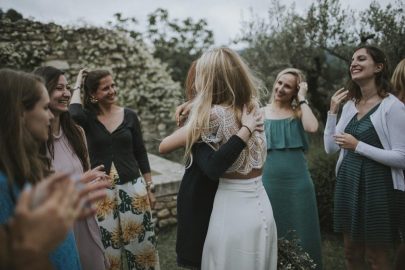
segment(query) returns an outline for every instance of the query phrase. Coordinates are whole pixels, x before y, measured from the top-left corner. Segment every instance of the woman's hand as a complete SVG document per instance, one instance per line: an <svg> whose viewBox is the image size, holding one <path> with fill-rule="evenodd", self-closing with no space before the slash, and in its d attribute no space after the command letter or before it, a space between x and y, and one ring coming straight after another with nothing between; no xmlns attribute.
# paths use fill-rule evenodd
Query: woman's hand
<svg viewBox="0 0 405 270"><path fill-rule="evenodd" d="M335 94L331 97L330 108L330 112L333 114L337 114L339 110L339 108L343 101L347 98L348 92L348 90L346 90L343 88L340 89L334 93Z"/></svg>
<svg viewBox="0 0 405 270"><path fill-rule="evenodd" d="M88 181L86 182L81 182L84 184L95 181L105 181L109 182L110 178L105 172L104 167L104 165L100 165L90 170L86 171L83 175L82 181Z"/></svg>
<svg viewBox="0 0 405 270"><path fill-rule="evenodd" d="M183 126L188 117L189 114L192 106L192 101L190 100L180 105L176 108L175 115L176 122L178 127L179 127Z"/></svg>
<svg viewBox="0 0 405 270"><path fill-rule="evenodd" d="M242 113L241 122L242 126L246 126L248 127L250 132L258 131L260 132L264 130L264 126L263 128L264 122L264 117L262 111L258 110L255 108L251 111L249 112L246 105L244 105Z"/></svg>
<svg viewBox="0 0 405 270"><path fill-rule="evenodd" d="M109 177L103 171L104 167L102 165L88 171L84 174L81 177L76 184L76 187L79 191L79 196L81 208L78 218L80 219L84 219L95 214L97 209L95 208L94 203L105 198L106 197L106 193L105 189L110 187L111 185L110 181L108 181Z"/></svg>
<svg viewBox="0 0 405 270"><path fill-rule="evenodd" d="M308 89L308 86L306 82L301 82L298 86L299 91L298 92L297 96L299 101L305 100L306 98L307 93Z"/></svg>
<svg viewBox="0 0 405 270"><path fill-rule="evenodd" d="M38 183L36 184L34 189L32 189L30 197L30 208L33 209L42 204L52 193L55 189L55 188L59 183L60 182L67 181L65 180L70 178L69 177L67 173L55 173L42 180Z"/></svg>
<svg viewBox="0 0 405 270"><path fill-rule="evenodd" d="M354 137L350 134L346 133L341 133L343 134L338 134L334 136L336 144L338 144L341 148L351 150L355 150L357 146L359 141Z"/></svg>
<svg viewBox="0 0 405 270"><path fill-rule="evenodd" d="M12 232L17 240L18 249L49 253L65 238L68 231L72 228L73 224L80 212L78 207L79 193L75 187L74 182L68 178L66 174L55 174L45 179L48 185L52 185L50 192L35 208L32 208L32 202L34 194L38 192L37 187L30 189L24 189L19 198L15 210L15 215L10 221L10 228Z"/></svg>
<svg viewBox="0 0 405 270"><path fill-rule="evenodd" d="M78 74L76 80L74 89L79 89L82 84L84 79L87 75L87 71L85 67L84 69L81 69Z"/></svg>

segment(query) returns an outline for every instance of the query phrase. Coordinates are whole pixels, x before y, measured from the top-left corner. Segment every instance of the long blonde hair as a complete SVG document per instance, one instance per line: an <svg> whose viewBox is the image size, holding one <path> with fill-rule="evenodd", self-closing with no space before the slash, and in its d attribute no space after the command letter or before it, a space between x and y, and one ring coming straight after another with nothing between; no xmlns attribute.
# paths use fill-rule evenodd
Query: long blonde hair
<svg viewBox="0 0 405 270"><path fill-rule="evenodd" d="M405 103L405 59L402 59L398 64L395 69L392 76L391 81L392 84L394 89L394 93L401 101Z"/></svg>
<svg viewBox="0 0 405 270"><path fill-rule="evenodd" d="M291 101L291 105L294 112L294 116L297 117L301 114L300 107L299 105L298 107L298 97L297 95L299 90L298 87L301 82L305 82L306 80L305 76L301 70L294 68L287 68L279 72L273 85L272 92L270 99L271 104L274 100L275 94L275 90L277 83L281 76L286 75L284 74L289 74L293 75L296 79L296 93Z"/></svg>
<svg viewBox="0 0 405 270"><path fill-rule="evenodd" d="M211 106L218 104L232 108L239 123L244 104L246 104L250 110L259 99L258 95L259 81L252 73L247 65L238 54L229 48L221 47L206 52L197 60L196 67L195 87L197 95L194 100L191 112L188 120L186 124L187 134L186 150L185 155L190 156L192 145L199 140L204 129L208 128L209 125Z"/></svg>

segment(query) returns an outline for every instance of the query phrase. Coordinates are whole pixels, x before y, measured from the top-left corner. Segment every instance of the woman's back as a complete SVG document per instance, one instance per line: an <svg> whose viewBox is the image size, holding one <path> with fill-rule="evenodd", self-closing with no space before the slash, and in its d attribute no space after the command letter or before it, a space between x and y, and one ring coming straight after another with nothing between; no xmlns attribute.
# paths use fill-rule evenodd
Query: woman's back
<svg viewBox="0 0 405 270"><path fill-rule="evenodd" d="M237 159L228 169L223 177L225 178L238 179L247 179L261 175L262 168L266 157L266 140L264 132L255 131L247 142L247 146L241 153ZM228 106L228 107L220 105L214 105L211 110L210 115L209 128L203 131L201 137L203 142L207 143L217 150L222 145L228 141L231 136L236 134L239 130L241 125L238 121L235 113L232 107Z"/></svg>

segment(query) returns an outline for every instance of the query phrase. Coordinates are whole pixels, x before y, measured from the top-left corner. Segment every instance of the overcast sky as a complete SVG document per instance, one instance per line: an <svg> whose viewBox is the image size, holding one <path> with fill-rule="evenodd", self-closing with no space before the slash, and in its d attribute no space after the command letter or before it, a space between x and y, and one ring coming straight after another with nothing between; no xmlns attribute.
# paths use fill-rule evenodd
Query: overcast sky
<svg viewBox="0 0 405 270"><path fill-rule="evenodd" d="M4 11L12 8L23 14L24 17L31 17L43 22L54 22L58 24L78 24L78 22L85 22L100 26L104 26L108 20L112 20L114 13L120 12L126 17L136 17L140 24L140 31L145 23L147 15L160 7L168 10L170 18L176 18L183 19L187 17L191 17L195 19L205 18L208 22L208 27L214 31L214 37L217 45L228 45L230 40L236 36L240 31L240 24L242 17L249 18L251 8L256 15L261 17L265 17L267 11L271 4L271 0L235 0L231 1L221 0L206 0L202 1L182 0L66 0L62 1L58 0L0 0L0 8ZM368 6L373 0L341 0L343 7L349 7L353 9L361 10ZM294 1L297 12L303 13L314 0L281 0L282 4L291 5ZM394 3L396 0L379 0L378 2L384 6L389 3Z"/></svg>

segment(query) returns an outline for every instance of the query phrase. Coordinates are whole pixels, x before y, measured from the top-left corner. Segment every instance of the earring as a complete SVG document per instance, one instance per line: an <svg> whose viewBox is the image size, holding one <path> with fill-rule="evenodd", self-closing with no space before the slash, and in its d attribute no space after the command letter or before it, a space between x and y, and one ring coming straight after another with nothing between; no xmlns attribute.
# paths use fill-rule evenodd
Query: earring
<svg viewBox="0 0 405 270"><path fill-rule="evenodd" d="M291 105L294 111L297 107L298 105L296 98L293 98L292 103L291 101Z"/></svg>
<svg viewBox="0 0 405 270"><path fill-rule="evenodd" d="M90 96L90 102L94 104L98 103L98 99L92 96Z"/></svg>

